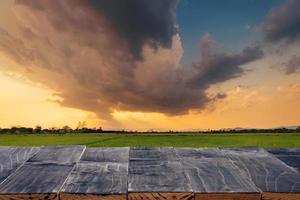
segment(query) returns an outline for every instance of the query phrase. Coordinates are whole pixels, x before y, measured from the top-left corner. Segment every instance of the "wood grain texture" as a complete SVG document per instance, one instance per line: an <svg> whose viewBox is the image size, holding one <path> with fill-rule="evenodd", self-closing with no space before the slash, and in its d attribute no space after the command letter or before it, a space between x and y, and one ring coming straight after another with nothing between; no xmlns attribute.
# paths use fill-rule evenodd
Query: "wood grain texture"
<svg viewBox="0 0 300 200"><path fill-rule="evenodd" d="M59 199L57 194L24 194L20 195L16 194L11 194L13 195L0 195L0 200L57 200Z"/></svg>
<svg viewBox="0 0 300 200"><path fill-rule="evenodd" d="M61 200L125 200L127 199L127 195L126 194L114 195L105 195L87 194L74 194L60 193L59 198Z"/></svg>
<svg viewBox="0 0 300 200"><path fill-rule="evenodd" d="M246 193L217 193L213 194L195 194L195 200L261 200L261 194L257 193L256 194Z"/></svg>
<svg viewBox="0 0 300 200"><path fill-rule="evenodd" d="M151 160L170 161L179 161L179 157L177 156L175 151L174 148L170 147L160 148L162 147L132 147L131 149L130 147L130 152L129 156L130 160L143 160L143 161L147 160Z"/></svg>
<svg viewBox="0 0 300 200"><path fill-rule="evenodd" d="M122 148L87 148L84 153L80 161L93 162L109 162L124 163L128 163L129 157L129 149L128 147L124 147Z"/></svg>
<svg viewBox="0 0 300 200"><path fill-rule="evenodd" d="M149 192L147 193L129 193L128 196L128 200L193 200L194 198L194 197L193 193L153 193Z"/></svg>
<svg viewBox="0 0 300 200"><path fill-rule="evenodd" d="M282 193L289 192L293 192L295 193L300 192L300 174L295 170L288 166L284 163L263 149L259 148L225 148L221 150L226 154L233 164L237 166L239 171L244 174L250 179L254 182L257 187L264 192L278 192Z"/></svg>
<svg viewBox="0 0 300 200"><path fill-rule="evenodd" d="M107 163L85 162L83 163L78 163L74 169L71 173L61 191L65 193L76 194L127 194L127 181L128 163Z"/></svg>
<svg viewBox="0 0 300 200"><path fill-rule="evenodd" d="M192 190L189 182L185 174L181 163L173 148L131 148L130 151L129 163L128 188L128 192L191 192Z"/></svg>
<svg viewBox="0 0 300 200"><path fill-rule="evenodd" d="M299 173L300 171L300 148L278 148L274 149L267 149L267 151L275 156L289 166L294 168L298 170Z"/></svg>
<svg viewBox="0 0 300 200"><path fill-rule="evenodd" d="M79 146L46 146L41 148L40 151L27 161L30 162L48 163L72 165L79 161L85 149L85 146L77 145Z"/></svg>
<svg viewBox="0 0 300 200"><path fill-rule="evenodd" d="M217 148L175 148L176 154L182 159L188 158L187 159L191 158L195 159L210 158L216 159L217 158L223 158L227 156L219 149Z"/></svg>
<svg viewBox="0 0 300 200"><path fill-rule="evenodd" d="M0 186L0 194L46 194L57 193L63 184L71 170L72 170L72 166L66 165L45 164L41 164L25 163L25 164L5 180Z"/></svg>
<svg viewBox="0 0 300 200"><path fill-rule="evenodd" d="M299 200L300 198L300 193L269 193L267 192L262 194L262 200Z"/></svg>
<svg viewBox="0 0 300 200"><path fill-rule="evenodd" d="M6 178L15 170L27 160L36 153L39 149L38 147L0 147L0 183Z"/></svg>
<svg viewBox="0 0 300 200"><path fill-rule="evenodd" d="M237 167L233 165L223 152L216 148L213 149L203 148L196 149L192 148L179 148L175 150L180 157L181 157L185 171L188 176L191 183L192 188L195 193L259 193L259 190L249 178L239 171Z"/></svg>

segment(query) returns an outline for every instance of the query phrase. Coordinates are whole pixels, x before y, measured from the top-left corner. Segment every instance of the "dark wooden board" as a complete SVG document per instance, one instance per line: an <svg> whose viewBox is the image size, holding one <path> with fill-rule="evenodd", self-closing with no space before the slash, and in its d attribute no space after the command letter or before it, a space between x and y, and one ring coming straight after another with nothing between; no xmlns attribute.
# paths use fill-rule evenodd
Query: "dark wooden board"
<svg viewBox="0 0 300 200"><path fill-rule="evenodd" d="M59 199L57 194L24 194L16 195L18 194L14 194L12 195L0 195L0 200L57 200Z"/></svg>
<svg viewBox="0 0 300 200"><path fill-rule="evenodd" d="M298 170L299 173L300 171L300 148L279 148L277 149L267 149L268 152L272 154L285 163L289 166L294 168Z"/></svg>
<svg viewBox="0 0 300 200"><path fill-rule="evenodd" d="M300 198L300 193L269 193L267 192L262 194L262 200L299 200Z"/></svg>
<svg viewBox="0 0 300 200"><path fill-rule="evenodd" d="M181 163L173 148L131 148L130 151L129 164L128 187L128 191L133 193L140 192L148 192L152 193L157 192L191 192L192 190L190 184L184 171Z"/></svg>
<svg viewBox="0 0 300 200"><path fill-rule="evenodd" d="M155 193L147 192L149 193L129 193L128 196L128 200L193 200L194 198L194 194L192 193L157 193L159 192Z"/></svg>
<svg viewBox="0 0 300 200"><path fill-rule="evenodd" d="M27 161L30 162L49 163L60 164L65 164L72 165L79 161L85 149L85 146L81 146L77 145L79 146L48 146L42 147L38 153Z"/></svg>
<svg viewBox="0 0 300 200"><path fill-rule="evenodd" d="M16 195L25 194L48 194L55 193L59 192L59 191L71 170L72 170L72 166L68 165L43 164L42 164L26 163L16 171L5 180L0 186L0 196L4 194L18 194Z"/></svg>
<svg viewBox="0 0 300 200"><path fill-rule="evenodd" d="M250 194L238 193L218 193L212 194L213 193L209 194L195 194L195 200L261 200L261 194L259 193Z"/></svg>
<svg viewBox="0 0 300 200"><path fill-rule="evenodd" d="M87 194L72 194L60 193L60 200L127 200L127 196L126 194L114 195L105 195Z"/></svg>
<svg viewBox="0 0 300 200"><path fill-rule="evenodd" d="M173 147L166 148L156 147L133 147L131 148L130 149L130 154L129 156L130 160L143 160L143 161L147 160L151 160L170 161L179 161L179 159Z"/></svg>
<svg viewBox="0 0 300 200"><path fill-rule="evenodd" d="M295 193L300 192L300 174L294 169L288 166L284 163L269 153L265 150L260 148L225 148L221 150L226 154L233 164L237 166L240 172L246 175L250 179L254 182L257 187L264 192L279 192L277 193L293 192Z"/></svg>
<svg viewBox="0 0 300 200"><path fill-rule="evenodd" d="M75 194L98 194L102 195L107 194L127 194L127 183L128 163L108 163L100 162L102 163L92 162L79 162L75 167L71 173L62 189L62 193Z"/></svg>
<svg viewBox="0 0 300 200"><path fill-rule="evenodd" d="M268 148L270 149L265 149L269 152L275 155L300 155L300 148Z"/></svg>
<svg viewBox="0 0 300 200"><path fill-rule="evenodd" d="M0 176L6 176L5 180L0 184L0 200L24 200L53 199L72 200L76 199L113 200L134 200L143 199L156 200L160 199L205 200L259 200L262 195L262 200L300 200L300 174L297 170L298 164L299 149L270 149L266 150L258 148L155 148L148 147L122 148L93 148L87 149L83 146L56 146L54 147L32 148L0 147L0 168L3 172Z"/></svg>
<svg viewBox="0 0 300 200"><path fill-rule="evenodd" d="M6 178L15 170L27 160L36 153L39 149L38 147L0 147L0 183Z"/></svg>
<svg viewBox="0 0 300 200"><path fill-rule="evenodd" d="M219 158L223 158L227 156L219 149L217 148L175 148L176 153L181 159L190 158L197 159L208 158L212 158L214 159Z"/></svg>
<svg viewBox="0 0 300 200"><path fill-rule="evenodd" d="M80 161L93 162L107 162L128 163L129 157L129 148L127 147L123 147L119 148L87 148L82 156Z"/></svg>
<svg viewBox="0 0 300 200"><path fill-rule="evenodd" d="M260 191L250 180L249 178L239 171L237 167L233 165L223 152L216 148L201 148L197 149L191 148L177 148L176 151L181 158L185 171L188 176L191 183L192 188L195 193L205 193L209 194L222 193L244 193L244 197L249 193L259 193Z"/></svg>

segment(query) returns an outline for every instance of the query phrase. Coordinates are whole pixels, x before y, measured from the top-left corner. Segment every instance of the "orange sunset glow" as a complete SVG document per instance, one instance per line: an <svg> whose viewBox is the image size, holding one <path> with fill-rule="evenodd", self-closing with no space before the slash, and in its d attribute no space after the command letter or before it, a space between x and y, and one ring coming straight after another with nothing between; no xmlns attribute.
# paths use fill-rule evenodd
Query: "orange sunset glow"
<svg viewBox="0 0 300 200"><path fill-rule="evenodd" d="M101 1L24 1L2 0L0 6L0 127L23 126L61 127L65 125L76 127L79 122L86 122L88 127L103 127L109 129L148 130L187 130L233 128L239 127L250 128L268 128L284 126L295 126L300 124L300 14L287 14L295 12L294 8L300 8L300 1L270 1L262 5L257 1L257 6L240 9L253 14L249 16L231 12L230 8L215 8L231 14L230 20L222 17L222 11L211 17L206 7L208 3L184 0L178 1L169 0L164 4L153 2L144 13L142 5L130 8L126 4L114 9L115 1L101 5ZM190 6L196 6L201 15L194 11L186 12ZM229 27L230 33L226 32L223 26ZM133 12L140 8L142 12ZM124 14L121 20L119 13ZM142 24L137 18L144 20Z"/></svg>

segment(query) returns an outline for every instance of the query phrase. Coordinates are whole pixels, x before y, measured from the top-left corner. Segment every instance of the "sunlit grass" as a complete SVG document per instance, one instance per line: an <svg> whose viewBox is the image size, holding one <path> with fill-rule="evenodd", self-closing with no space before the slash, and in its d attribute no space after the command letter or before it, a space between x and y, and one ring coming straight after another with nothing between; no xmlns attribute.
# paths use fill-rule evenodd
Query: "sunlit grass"
<svg viewBox="0 0 300 200"><path fill-rule="evenodd" d="M247 146L270 147L300 147L300 134L294 134L288 133L282 134L209 134L193 135L189 134L185 135L169 135L165 134L161 135L129 135L117 134L113 135L85 134L48 135L37 135L27 134L23 135L9 134L4 134L0 135L0 146L31 146L54 145L86 145L89 147L111 147L134 146L162 146L185 147L227 147L240 146L238 147Z"/></svg>

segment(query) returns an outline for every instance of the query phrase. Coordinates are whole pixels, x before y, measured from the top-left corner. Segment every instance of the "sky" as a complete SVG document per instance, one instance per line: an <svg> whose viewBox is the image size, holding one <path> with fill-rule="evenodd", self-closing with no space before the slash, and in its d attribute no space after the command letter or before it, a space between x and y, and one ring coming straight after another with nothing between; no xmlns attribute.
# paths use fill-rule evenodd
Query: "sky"
<svg viewBox="0 0 300 200"><path fill-rule="evenodd" d="M44 1L32 0L1 0L0 8L0 127L23 126L61 127L67 125L75 128L81 122L85 122L88 127L101 127L105 129L148 130L188 130L234 128L238 127L251 128L268 128L300 125L300 1L294 0L154 0L85 0Z"/></svg>

